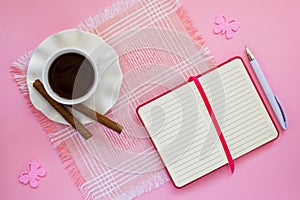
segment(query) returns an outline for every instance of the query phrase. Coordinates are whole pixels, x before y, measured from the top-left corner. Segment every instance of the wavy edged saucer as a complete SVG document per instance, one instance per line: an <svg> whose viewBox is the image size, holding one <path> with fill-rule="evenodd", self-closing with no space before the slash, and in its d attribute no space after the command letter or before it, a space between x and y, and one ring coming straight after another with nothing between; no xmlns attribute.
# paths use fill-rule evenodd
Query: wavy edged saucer
<svg viewBox="0 0 300 200"><path fill-rule="evenodd" d="M99 75L99 80L97 88L92 96L84 102L84 104L102 114L106 113L116 102L119 96L119 93L122 81L122 72L119 63L118 56L114 49L101 38L94 34L74 29L70 29L52 35L47 38L37 47L30 60L27 73L27 84L28 86L30 99L33 105L50 119L60 123L67 124L67 123L33 87L33 83L36 79L40 79L42 82L42 72L49 57L59 51L65 49L74 48L79 49L87 53L94 61L98 67ZM82 114L77 112L76 115L79 120L85 124L93 121Z"/></svg>

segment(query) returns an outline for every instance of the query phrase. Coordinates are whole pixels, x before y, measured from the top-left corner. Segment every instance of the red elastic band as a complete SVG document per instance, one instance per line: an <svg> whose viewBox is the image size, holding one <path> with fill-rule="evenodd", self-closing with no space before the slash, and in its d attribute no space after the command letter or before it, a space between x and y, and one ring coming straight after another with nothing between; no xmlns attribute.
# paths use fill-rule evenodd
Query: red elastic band
<svg viewBox="0 0 300 200"><path fill-rule="evenodd" d="M204 90L199 81L197 77L193 76L189 78L189 82L192 81L193 81L198 89L201 96L204 102L210 116L217 132L223 148L225 153L232 173L234 172L234 162L232 158L232 156L229 149L222 132L218 122L213 111L209 101Z"/></svg>

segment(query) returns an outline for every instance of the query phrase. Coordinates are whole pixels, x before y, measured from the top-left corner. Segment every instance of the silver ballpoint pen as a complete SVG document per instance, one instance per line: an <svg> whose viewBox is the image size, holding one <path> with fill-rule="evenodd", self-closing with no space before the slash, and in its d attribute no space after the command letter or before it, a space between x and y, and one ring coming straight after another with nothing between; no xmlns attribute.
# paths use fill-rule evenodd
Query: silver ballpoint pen
<svg viewBox="0 0 300 200"><path fill-rule="evenodd" d="M280 103L277 96L274 95L261 68L259 64L252 53L249 48L245 47L247 55L250 61L250 63L257 77L270 104L281 126L284 130L286 130L288 125L287 123L287 119L285 114L283 108Z"/></svg>

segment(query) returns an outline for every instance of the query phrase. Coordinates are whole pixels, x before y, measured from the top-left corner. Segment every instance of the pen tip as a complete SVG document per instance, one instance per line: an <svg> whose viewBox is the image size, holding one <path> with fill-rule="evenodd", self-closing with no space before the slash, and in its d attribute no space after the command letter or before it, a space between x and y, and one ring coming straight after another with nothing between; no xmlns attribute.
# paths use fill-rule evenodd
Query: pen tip
<svg viewBox="0 0 300 200"><path fill-rule="evenodd" d="M246 52L249 52L250 50L245 44L245 48Z"/></svg>
<svg viewBox="0 0 300 200"><path fill-rule="evenodd" d="M254 60L255 58L251 51L250 50L247 46L245 46L245 50L248 57L250 61Z"/></svg>

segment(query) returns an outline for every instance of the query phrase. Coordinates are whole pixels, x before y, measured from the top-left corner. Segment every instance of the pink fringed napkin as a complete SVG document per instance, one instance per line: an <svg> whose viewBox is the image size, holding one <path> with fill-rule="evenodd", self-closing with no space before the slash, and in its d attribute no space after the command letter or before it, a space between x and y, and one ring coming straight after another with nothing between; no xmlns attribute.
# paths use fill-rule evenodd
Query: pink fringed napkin
<svg viewBox="0 0 300 200"><path fill-rule="evenodd" d="M160 186L169 179L161 161L148 136L138 119L135 111L137 106L159 94L187 81L189 76L198 74L214 66L214 62L209 50L205 47L201 38L193 27L180 4L177 0L124 0L116 3L95 16L89 18L78 27L82 30L91 32L100 36L117 51L123 74L123 80L119 100L106 115L118 122L125 128L120 136L96 123L89 124L88 129L93 132L93 137L86 141L71 127L56 123L50 120L32 106L29 100L28 89L26 83L26 70L33 51L26 54L12 64L12 73L21 91L31 106L33 112L40 121L54 147L58 152L73 180L85 199L131 199Z"/></svg>

